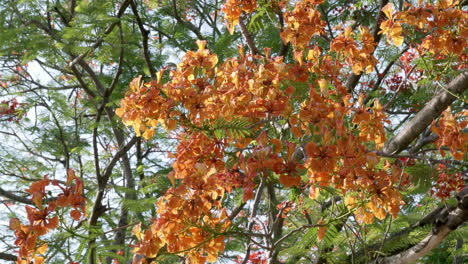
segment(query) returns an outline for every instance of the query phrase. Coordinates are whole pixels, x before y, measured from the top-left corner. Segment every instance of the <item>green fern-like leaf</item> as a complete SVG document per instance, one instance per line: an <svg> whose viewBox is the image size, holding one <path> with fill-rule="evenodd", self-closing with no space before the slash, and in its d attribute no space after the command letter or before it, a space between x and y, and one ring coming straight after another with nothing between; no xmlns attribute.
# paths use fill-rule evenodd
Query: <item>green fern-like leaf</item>
<svg viewBox="0 0 468 264"><path fill-rule="evenodd" d="M462 227L457 228L459 229L454 230L448 235L447 240L453 240L462 239L466 239L468 236L468 226L464 226Z"/></svg>
<svg viewBox="0 0 468 264"><path fill-rule="evenodd" d="M152 198L147 198L135 200L124 200L122 205L124 209L126 209L133 212L139 213L150 210L154 208L154 204L157 200L157 198L151 197Z"/></svg>
<svg viewBox="0 0 468 264"><path fill-rule="evenodd" d="M335 244L335 239L338 237L339 233L338 231L334 225L330 225L328 228L324 238L324 245L325 247L329 247Z"/></svg>
<svg viewBox="0 0 468 264"><path fill-rule="evenodd" d="M416 165L408 167L404 170L411 176L412 181L414 185L414 189L411 191L414 193L425 193L430 189L431 185L431 179L434 172L432 168L429 166L425 164L416 164Z"/></svg>
<svg viewBox="0 0 468 264"><path fill-rule="evenodd" d="M251 18L248 25L247 25L249 30L254 33L257 32L265 27L265 24L263 20L263 16L266 15L267 11L265 8L259 8L255 11L257 11Z"/></svg>
<svg viewBox="0 0 468 264"><path fill-rule="evenodd" d="M384 245L383 252L388 253L396 252L409 247L419 242L430 232L431 228L431 226L427 226L419 228L418 228L413 231L408 235L402 238L391 241L390 241Z"/></svg>
<svg viewBox="0 0 468 264"><path fill-rule="evenodd" d="M235 139L239 139L247 137L251 134L250 126L253 125L246 119L242 118L238 118L229 121L224 119L220 119L216 121L215 125L211 128L215 137L219 139L225 137L230 137Z"/></svg>
<svg viewBox="0 0 468 264"><path fill-rule="evenodd" d="M294 262L289 262L294 259L295 259L295 257L306 254L311 251L309 247L316 241L317 237L317 228L310 228L304 235L300 237L294 242L293 246L287 248L281 251L280 250L279 256L283 256L288 258L290 261L286 262L287 264L291 263L292 264Z"/></svg>

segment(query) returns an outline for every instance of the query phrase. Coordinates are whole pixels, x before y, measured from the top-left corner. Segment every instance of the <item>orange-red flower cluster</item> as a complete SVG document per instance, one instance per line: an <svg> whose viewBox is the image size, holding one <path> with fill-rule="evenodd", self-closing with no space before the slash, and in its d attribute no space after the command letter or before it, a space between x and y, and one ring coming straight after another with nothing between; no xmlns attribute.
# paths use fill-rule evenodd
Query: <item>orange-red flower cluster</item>
<svg viewBox="0 0 468 264"><path fill-rule="evenodd" d="M388 121L383 108L376 99L371 107L362 104L363 96L355 103L341 82L343 67L348 65L355 74L369 73L375 68L376 60L372 54L375 48L374 38L367 28L359 28L359 33L355 33L349 28L332 40L329 51L309 45L312 36L324 34L325 23L316 8L323 0L305 0L295 2L295 8L284 14L286 27L281 34L284 43L292 43L294 63L286 64L281 57L270 57L270 51L265 49L265 56L244 54L242 47L238 56L219 63L218 57L207 50L205 41L198 41L198 51L188 51L177 68L169 73L169 81L163 84L161 71L157 80L144 84L137 78L130 85L131 89L116 112L126 125L132 126L147 139L152 137L159 123L180 138L172 171L168 176L173 186L157 204L158 216L144 233L138 228L134 231L140 241L134 252L155 258L162 247L172 253L187 255L194 263L216 260L218 253L224 249L223 233L231 224L219 199L234 188L243 188L245 201L252 198L254 189L261 180L275 180L287 187L294 186L302 190L309 189L309 198L317 198L322 187L332 187L342 192L347 206L354 212L359 222L371 223L375 218L382 219L388 214L396 216L402 203L399 187L408 181L407 176L398 166L380 158L372 151L381 148L386 140L384 126ZM380 25L389 42L399 45L403 44L402 23L422 29L420 25L434 19L447 22L434 24L429 33L437 32L437 28L450 31L454 21L460 22L455 27L464 32L466 15L454 10L450 1L441 1L434 6L425 5L431 10L429 15L422 9L409 8L397 13L391 4L382 9L388 19ZM237 23L242 12L249 13L256 8L256 1L233 1L226 2L224 11L232 27ZM220 120L227 122L238 119L246 120L250 125L241 129L249 129L249 134L237 137L229 133L215 134L214 129ZM456 155L463 146L455 142L467 142L464 138L444 130L440 134L449 135ZM310 83L299 96L292 86L293 82ZM453 126L447 122L438 126L440 130L450 127L454 132ZM450 48L446 53L459 53L459 48ZM326 228L321 228L322 236Z"/></svg>
<svg viewBox="0 0 468 264"><path fill-rule="evenodd" d="M224 238L222 234L231 223L221 202L228 183L217 173L215 157L210 161L208 157L199 152L192 156L185 156L183 150L175 164L173 173L177 179L182 179L182 183L168 190L166 194L156 203L158 216L142 234L139 225L133 231L139 241L133 252L150 257L155 257L161 248L165 247L168 252L176 254L183 254L193 263L203 263L216 261L218 254L224 251ZM195 140L193 141L186 140L180 145L185 145L185 150L194 150L204 146L208 146L210 141ZM183 166L179 163L188 162Z"/></svg>
<svg viewBox="0 0 468 264"><path fill-rule="evenodd" d="M447 199L453 197L454 193L460 192L465 186L465 184L461 172L455 172L448 170L444 164L439 164L436 168L437 173L436 176L436 182L434 187L431 191L432 194L439 198L443 199Z"/></svg>
<svg viewBox="0 0 468 264"><path fill-rule="evenodd" d="M294 10L284 13L284 20L287 26L281 33L281 37L284 43L291 43L295 49L302 49L307 47L312 37L316 35L324 34L325 22L321 18L321 13L315 8L324 1L322 0L302 0L296 4Z"/></svg>
<svg viewBox="0 0 468 264"><path fill-rule="evenodd" d="M330 51L334 51L338 53L341 57L345 58L346 62L352 67L352 71L356 74L360 74L364 71L368 73L373 71L377 61L373 54L375 47L374 39L368 28L360 27L359 29L362 43L362 47L360 49L358 43L354 39L351 27L347 27L344 33L333 39L330 47Z"/></svg>
<svg viewBox="0 0 468 264"><path fill-rule="evenodd" d="M401 11L395 11L393 4L389 3L382 10L387 17L386 21L382 22L380 33L386 35L388 42L392 41L395 45L400 46L404 41L402 24L405 24L426 36L422 39L421 47L431 54L452 55L462 56L468 46L468 13L458 8L459 2L451 0L438 1L434 4L426 3L417 7L405 2L405 10Z"/></svg>
<svg viewBox="0 0 468 264"><path fill-rule="evenodd" d="M468 125L468 111L465 110L455 115L451 114L450 106L442 115L438 122L433 122L431 129L438 137L436 144L440 150L442 156L445 156L445 151L441 148L445 146L449 147L451 155L457 160L463 160L465 154L468 150L468 134L463 131Z"/></svg>
<svg viewBox="0 0 468 264"><path fill-rule="evenodd" d="M64 187L56 180L50 180L47 175L42 180L34 182L26 191L32 195L32 201L36 207L25 205L27 217L29 221L29 225L25 225L17 218L10 219L9 228L15 231L15 245L19 246L17 264L27 264L31 263L40 264L44 263L44 254L47 250L47 243L39 242L39 237L46 234L51 230L57 228L59 223L58 215L52 216L56 209L62 207L71 207L75 208L70 213L75 220L79 220L82 214L85 214L85 200L82 195L82 181L76 177L73 169L67 170L67 181ZM58 186L63 192L58 195L57 200L50 201L44 206L43 201L47 195L45 190L48 185Z"/></svg>
<svg viewBox="0 0 468 264"><path fill-rule="evenodd" d="M379 149L385 140L384 123L388 121L378 102L374 102L374 108L362 107L360 101L357 108L348 103L346 96L342 98L342 104L326 96L318 94L315 90L311 89L309 95L310 99L303 103L297 119L293 124L298 124L300 132L313 139L304 145L307 159L304 165L309 177L309 196L314 199L318 197L320 189L327 186L332 186L342 191L350 200L363 201L359 203L347 203L350 209L356 207L355 215L358 220L368 223L372 222L375 217L382 219L388 212L395 216L399 211L401 203L401 196L397 188L408 177L401 169L387 162L383 169L378 166L380 159L375 154L367 150L366 145L371 143ZM342 119L350 115L354 115L351 124L357 124L355 128L346 126Z"/></svg>
<svg viewBox="0 0 468 264"><path fill-rule="evenodd" d="M240 58L232 58L217 66L217 56L209 53L205 46L205 41L198 41L199 47L198 52L188 52L176 70L170 72L171 79L168 83L162 84L157 80L143 85L138 77L131 83L131 92L122 100L121 107L116 110L116 114L121 117L125 124L134 127L137 134L143 132L144 138L150 138L154 133L154 129L160 122L170 130L179 125L186 127L201 126L219 119L232 120L234 116L244 117L254 122L267 117L276 117L288 114L289 96L286 91L280 89L280 80L285 78L288 74L285 70L285 66L281 58L263 58L259 56L244 56L242 49Z"/></svg>
<svg viewBox="0 0 468 264"><path fill-rule="evenodd" d="M225 17L227 21L227 27L230 33L233 34L235 26L239 24L239 20L243 12L244 13L252 13L257 7L257 5L256 0L227 0L222 9L225 15Z"/></svg>
<svg viewBox="0 0 468 264"><path fill-rule="evenodd" d="M284 81L291 79L293 66L284 63L282 58L270 58L266 49L266 57L245 55L241 48L239 57L231 58L218 65L218 57L207 50L204 42L198 42L200 48L195 52L188 52L176 69L170 72L170 80L163 84L160 79L143 85L139 78L133 81L129 92L117 112L125 124L133 126L137 132L148 138L152 136L151 131L161 124L178 135L180 143L174 156L173 172L168 175L174 187L157 203L158 217L144 233L136 229L137 237L141 238L134 252L154 258L163 247L170 252L189 256L195 264L215 260L224 245L222 234L230 224L220 201L225 192L237 188L243 188L245 202L253 197L253 191L260 178L276 177L280 183L287 187L310 188L310 198L316 198L319 194L319 187L330 186L341 190L345 195L368 202L355 205L359 220L369 223L374 216L381 219L386 213L397 214L402 199L396 187L407 176L389 163L384 169L379 168L377 155L367 151L365 144L381 147L385 139L383 124L387 120L378 101L370 108L348 102L350 97L337 77L340 69L331 56L319 57L320 49L310 49L303 70L328 75L327 79L317 79L316 85L310 85L307 98L300 104L293 100L294 89L284 86ZM242 118L250 122L251 136L238 138L227 133L219 139L210 133L210 127L216 125L217 120L231 120ZM303 146L277 138L268 132L269 123L279 119L287 123L283 129L290 131L297 139L305 142ZM361 49L373 50L373 41L367 31L363 29L361 37L364 43ZM234 164L227 167L226 160L229 155L226 150L235 151ZM347 124L345 120L348 115L354 116ZM304 158L298 158L301 151Z"/></svg>

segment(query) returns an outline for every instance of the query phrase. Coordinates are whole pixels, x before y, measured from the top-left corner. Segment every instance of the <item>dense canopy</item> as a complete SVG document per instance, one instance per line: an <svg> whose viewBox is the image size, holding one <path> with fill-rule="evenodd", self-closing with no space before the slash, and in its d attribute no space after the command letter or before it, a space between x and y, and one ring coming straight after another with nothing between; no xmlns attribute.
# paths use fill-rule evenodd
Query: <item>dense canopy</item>
<svg viewBox="0 0 468 264"><path fill-rule="evenodd" d="M466 96L468 85L468 1L270 0L54 0L0 0L0 136L0 179L1 213L0 260L21 263L253 263L413 263L462 263L467 260L468 178L466 155L468 147Z"/></svg>

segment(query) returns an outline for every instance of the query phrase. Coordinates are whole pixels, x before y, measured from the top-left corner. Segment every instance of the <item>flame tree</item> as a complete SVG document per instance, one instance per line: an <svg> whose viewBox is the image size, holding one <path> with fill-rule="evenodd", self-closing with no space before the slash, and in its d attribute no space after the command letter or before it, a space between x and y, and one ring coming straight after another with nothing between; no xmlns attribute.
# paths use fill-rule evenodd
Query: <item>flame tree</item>
<svg viewBox="0 0 468 264"><path fill-rule="evenodd" d="M466 117L468 15L465 1L335 1L313 0L289 1L236 0L86 1L5 1L2 11L2 95L6 98L0 106L0 132L9 140L2 143L2 184L0 191L11 231L2 238L4 251L0 258L25 263L126 263L355 263L464 262L468 196L465 155L467 148Z"/></svg>

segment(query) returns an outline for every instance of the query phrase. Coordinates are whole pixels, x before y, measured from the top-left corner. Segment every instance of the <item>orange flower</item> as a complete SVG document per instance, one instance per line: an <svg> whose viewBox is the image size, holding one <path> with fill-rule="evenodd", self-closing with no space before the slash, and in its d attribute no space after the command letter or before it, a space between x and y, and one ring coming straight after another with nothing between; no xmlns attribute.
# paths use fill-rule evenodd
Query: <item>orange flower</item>
<svg viewBox="0 0 468 264"><path fill-rule="evenodd" d="M32 200L36 206L41 207L42 205L42 200L45 196L46 195L45 190L46 187L51 183L48 177L48 175L45 175L43 180L36 181L32 183L30 187L25 191L33 195L32 196Z"/></svg>
<svg viewBox="0 0 468 264"><path fill-rule="evenodd" d="M465 110L461 112L454 116L451 112L450 106L445 112L443 112L442 116L439 120L438 124L434 121L431 127L432 132L439 136L438 141L437 139L436 144L439 148L442 155L446 155L442 149L443 146L448 146L453 157L457 160L463 160L464 157L468 150L468 134L462 131L467 127L468 123L467 116L468 118L468 111ZM461 121L457 121L458 118Z"/></svg>
<svg viewBox="0 0 468 264"><path fill-rule="evenodd" d="M317 5L323 2L323 0L304 0L296 3L294 10L290 11L284 13L284 20L287 26L281 33L281 37L284 43L290 42L294 48L302 49L307 46L311 38L315 35L324 34L325 21L321 20L321 15L319 11L315 9Z"/></svg>
<svg viewBox="0 0 468 264"><path fill-rule="evenodd" d="M387 5L382 8L382 12L387 16L387 20L383 22L382 22L380 26L381 30L378 34L383 34L387 36L387 42L393 41L393 43L397 46L401 46L404 40L404 38L402 35L402 27L394 14L394 7L392 3L388 3Z"/></svg>
<svg viewBox="0 0 468 264"><path fill-rule="evenodd" d="M310 142L305 145L305 150L308 156L308 159L306 163L306 167L312 172L326 172L330 173L336 170L335 169L337 158L337 151L336 146L332 145L324 146L317 146L314 142Z"/></svg>
<svg viewBox="0 0 468 264"><path fill-rule="evenodd" d="M225 15L227 22L227 27L231 35L234 31L234 27L239 23L239 19L243 12L248 13L252 13L257 7L256 0L227 0L225 4L222 9Z"/></svg>

